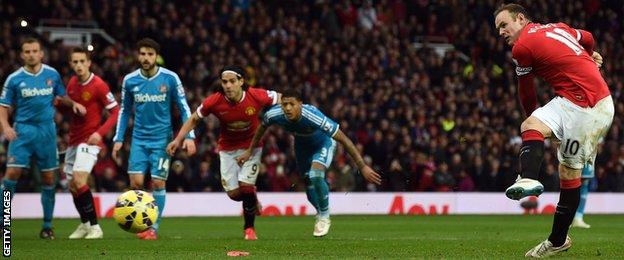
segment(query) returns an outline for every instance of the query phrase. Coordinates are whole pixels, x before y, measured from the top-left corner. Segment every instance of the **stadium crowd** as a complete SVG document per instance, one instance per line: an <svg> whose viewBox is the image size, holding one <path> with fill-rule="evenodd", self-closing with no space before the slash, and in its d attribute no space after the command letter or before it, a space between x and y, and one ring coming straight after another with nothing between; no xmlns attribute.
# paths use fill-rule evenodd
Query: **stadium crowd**
<svg viewBox="0 0 624 260"><path fill-rule="evenodd" d="M368 1L259 1L247 0L225 1L185 1L177 3L163 1L45 0L39 1L0 2L0 79L4 79L20 66L19 49L20 36L28 35L39 19L93 20L117 41L112 45L100 40L96 41L92 69L110 84L112 92L119 94L122 76L136 69L134 44L143 37L152 37L162 44L162 65L180 74L191 109L196 109L204 97L216 89L219 69L228 64L238 64L244 66L248 85L277 90L294 87L302 91L306 103L314 104L339 123L342 130L349 135L372 165L382 174L384 183L380 186L367 185L340 146L326 177L333 191L502 191L516 179L517 153L520 144L519 127L523 117L516 95L516 78L509 48L497 37L492 14L499 1L425 1L390 0ZM597 50L606 58L602 70L616 102L616 113L612 127L599 151L592 190L624 192L624 132L622 128L624 67L624 7L616 1L524 1L538 23L559 21L593 32ZM216 143L219 127L216 118L209 118L196 129L198 154L190 158L181 152L173 160L167 185L170 191L221 191ZM257 183L259 191L300 191L305 188L295 166L292 137L276 126L265 136L264 163ZM110 156L110 135L107 149L103 149L93 172L96 191L118 191L127 188L126 160L115 162ZM46 56L44 62L56 68L67 81L71 75L66 59L67 47L43 34ZM559 190L556 154L552 143L547 143L549 149L542 165L541 180L547 191ZM68 118L57 114L59 151L67 144ZM37 173L21 179L17 191L33 191ZM431 47L433 42L450 42L456 49L442 53ZM551 88L540 82L539 100L542 104L552 96ZM6 161L6 145L0 148L0 172L4 172ZM20 27L20 19L26 19L31 27ZM124 145L126 158L130 146Z"/></svg>

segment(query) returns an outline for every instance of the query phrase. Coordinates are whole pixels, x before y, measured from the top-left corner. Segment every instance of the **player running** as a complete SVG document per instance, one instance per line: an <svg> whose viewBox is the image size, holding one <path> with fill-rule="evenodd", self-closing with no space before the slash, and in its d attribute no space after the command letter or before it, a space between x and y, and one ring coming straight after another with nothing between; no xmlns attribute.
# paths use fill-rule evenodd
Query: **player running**
<svg viewBox="0 0 624 260"><path fill-rule="evenodd" d="M0 99L0 123L4 135L9 142L7 157L7 169L3 181L3 190L11 190L11 198L15 192L17 181L21 175L23 168L29 169L32 157L41 173L42 184L41 191L41 201L43 209L43 225L40 234L41 239L54 239L55 235L52 229L52 222L55 200L55 188L56 180L55 171L59 166L58 155L56 143L56 125L54 121L55 110L53 104L56 97L64 105L72 108L74 114L85 115L85 108L65 95L65 89L59 74L54 68L42 63L44 54L39 41L33 38L27 38L21 44L21 51L20 55L25 65L8 76L5 82ZM14 126L10 125L8 119L8 107L13 107L15 112Z"/></svg>
<svg viewBox="0 0 624 260"><path fill-rule="evenodd" d="M559 171L561 183L561 190L550 237L527 252L526 257L545 257L567 250L571 245L571 240L567 233L579 204L581 180L581 170L586 162L593 165L596 156L598 140L607 133L614 117L614 105L608 88L599 71L603 58L593 50L594 42L592 34L586 31L572 28L563 23L540 24L532 23L525 9L518 4L508 4L500 7L495 13L495 26L499 33L512 48L512 56L516 65L516 73L518 77L518 92L525 114L529 116L521 125L521 136L523 141L519 156L520 166L520 175L517 181L506 190L506 195L511 199L517 200L530 195L539 196L543 190L542 184L537 180L544 152L544 138L555 138L561 142L558 148ZM533 80L534 75L541 77L553 87L557 96L544 106L537 108L536 92Z"/></svg>
<svg viewBox="0 0 624 260"><path fill-rule="evenodd" d="M86 116L71 115L69 131L69 146L66 151L65 158L64 171L70 180L69 186L75 206L80 215L81 223L78 227L68 238L72 239L84 238L89 239L103 239L103 232L98 222L91 191L87 183L88 177L96 162L98 154L104 145L102 139L115 125L118 117L119 107L107 84L99 77L90 71L91 60L89 54L84 48L76 47L70 52L70 66L76 75L69 80L67 91L69 97L86 108ZM109 115L106 121L100 125L103 110L109 110Z"/></svg>
<svg viewBox="0 0 624 260"><path fill-rule="evenodd" d="M117 160L119 150L123 147L124 137L130 115L134 110L134 125L128 165L128 171L131 189L142 189L144 185L144 173L150 172L154 189L153 193L159 213L157 222L149 229L136 235L141 239L148 240L156 240L158 231L165 205L166 191L166 182L169 170L170 158L165 149L167 144L172 138L172 124L171 119L172 103L176 104L185 122L190 116L190 111L185 96L185 91L177 74L171 71L156 65L156 60L160 50L160 45L152 39L144 38L137 43L138 53L138 58L141 68L125 76L122 85L122 93L120 114L115 135L112 156ZM183 147L190 156L195 153L194 133L191 131L181 137L185 139Z"/></svg>
<svg viewBox="0 0 624 260"><path fill-rule="evenodd" d="M182 139L186 134L197 126L201 119L213 114L220 120L220 133L218 143L222 184L229 197L235 201L242 201L244 220L244 239L249 240L256 240L257 236L254 228L255 216L260 211L257 198L255 185L259 170L262 149L259 145L253 150L251 159L239 167L235 158L242 154L249 146L255 131L260 123L259 114L264 108L277 104L279 99L279 94L274 91L255 88L250 88L245 84L243 70L237 66L226 66L220 72L222 89L206 98L189 120L185 122L177 136L167 147L168 154L173 155L179 146Z"/></svg>
<svg viewBox="0 0 624 260"><path fill-rule="evenodd" d="M288 90L282 93L281 104L272 108L264 114L262 124L257 130L248 149L236 159L240 164L245 163L253 153L252 149L257 146L269 125L278 124L295 136L295 153L299 172L305 175L305 180L307 184L306 193L309 201L317 211L316 219L313 234L316 238L328 234L331 223L329 212L329 187L325 179L325 172L332 162L335 151L337 141L343 145L367 181L377 184L381 183L381 177L365 163L357 149L350 139L339 129L339 125L331 119L325 116L322 112L312 105L303 104L300 94L292 90Z"/></svg>

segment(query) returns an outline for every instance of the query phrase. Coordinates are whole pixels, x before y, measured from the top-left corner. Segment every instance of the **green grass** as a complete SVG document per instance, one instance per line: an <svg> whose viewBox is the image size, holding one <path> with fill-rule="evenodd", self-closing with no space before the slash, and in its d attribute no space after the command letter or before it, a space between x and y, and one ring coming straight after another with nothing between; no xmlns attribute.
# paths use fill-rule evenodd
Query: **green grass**
<svg viewBox="0 0 624 260"><path fill-rule="evenodd" d="M161 225L160 238L156 241L141 241L117 227L113 220L107 219L101 221L105 234L105 239L93 241L79 240L70 240L66 238L77 225L77 219L60 219L54 221L57 239L50 241L39 240L40 220L12 220L12 257L18 259L77 259L101 257L144 259L170 259L227 258L226 253L233 250L247 251L255 258L307 258L312 259L343 258L380 258L384 259L427 258L494 258L498 259L523 258L525 252L546 238L550 231L553 216L333 216L332 228L328 236L321 238L312 238L313 217L260 217L256 223L259 241L243 241L242 236L242 219L233 217L195 218L166 218ZM592 225L592 229L572 229L573 247L558 258L582 258L623 259L621 233L624 229L624 215L589 215L584 219Z"/></svg>

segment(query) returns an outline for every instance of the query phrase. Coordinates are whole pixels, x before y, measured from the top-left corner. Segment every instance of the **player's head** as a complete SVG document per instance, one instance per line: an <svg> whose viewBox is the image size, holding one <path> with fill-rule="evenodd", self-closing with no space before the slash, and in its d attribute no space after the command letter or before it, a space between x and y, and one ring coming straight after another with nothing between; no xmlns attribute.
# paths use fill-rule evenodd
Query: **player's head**
<svg viewBox="0 0 624 260"><path fill-rule="evenodd" d="M293 89L288 89L282 92L281 103L282 109L284 113L286 118L291 121L298 121L301 116L302 105L303 105L301 94L300 92Z"/></svg>
<svg viewBox="0 0 624 260"><path fill-rule="evenodd" d="M29 37L25 39L21 42L21 51L20 55L24 62L26 66L33 67L41 64L44 54L41 45L40 41L38 39Z"/></svg>
<svg viewBox="0 0 624 260"><path fill-rule="evenodd" d="M90 67L91 63L90 54L87 50L81 47L76 47L71 50L69 58L70 66L76 75L80 77L88 76L90 72Z"/></svg>
<svg viewBox="0 0 624 260"><path fill-rule="evenodd" d="M520 5L516 4L505 4L500 7L496 10L494 14L495 18L495 26L498 31L499 35L502 36L509 45L513 45L517 40L521 31L531 20L525 8Z"/></svg>
<svg viewBox="0 0 624 260"><path fill-rule="evenodd" d="M230 66L225 66L220 72L221 85L223 93L229 100L236 101L241 100L243 91L245 89L244 74L243 70L240 66L232 65Z"/></svg>
<svg viewBox="0 0 624 260"><path fill-rule="evenodd" d="M160 46L157 42L152 39L148 38L142 38L137 44L138 55L138 59L142 69L147 71L150 70L156 66L156 61L158 56L160 52Z"/></svg>

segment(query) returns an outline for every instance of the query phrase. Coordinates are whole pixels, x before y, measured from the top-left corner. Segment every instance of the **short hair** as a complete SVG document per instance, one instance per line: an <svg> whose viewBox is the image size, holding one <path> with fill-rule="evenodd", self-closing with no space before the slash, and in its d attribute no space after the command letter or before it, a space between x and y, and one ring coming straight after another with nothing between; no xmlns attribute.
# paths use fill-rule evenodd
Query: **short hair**
<svg viewBox="0 0 624 260"><path fill-rule="evenodd" d="M282 92L282 98L294 98L299 101L302 101L302 96L301 92L296 90L293 88L289 88Z"/></svg>
<svg viewBox="0 0 624 260"><path fill-rule="evenodd" d="M224 72L232 72L236 74L238 80L239 79L244 78L244 71L242 68L242 67L235 65L229 65L222 68L219 74L219 78L221 78Z"/></svg>
<svg viewBox="0 0 624 260"><path fill-rule="evenodd" d="M530 21L532 19L531 18L527 11L523 6L518 4L511 3L509 4L504 4L499 7L494 13L494 17L495 17L500 13L503 11L508 11L513 19L515 20L518 13L519 14L523 14L526 19Z"/></svg>
<svg viewBox="0 0 624 260"><path fill-rule="evenodd" d="M69 54L69 58L71 61L71 55L75 53L84 53L86 56L87 60L91 60L91 53L84 48L82 47L76 47L72 48Z"/></svg>
<svg viewBox="0 0 624 260"><path fill-rule="evenodd" d="M154 40L150 38L144 38L137 42L137 50L139 50L144 47L147 48L151 48L155 50L156 54L160 54L160 45Z"/></svg>
<svg viewBox="0 0 624 260"><path fill-rule="evenodd" d="M38 43L41 48L41 41L39 39L32 37L28 37L24 39L23 39L20 44L20 49L23 50L24 45L27 44Z"/></svg>

